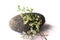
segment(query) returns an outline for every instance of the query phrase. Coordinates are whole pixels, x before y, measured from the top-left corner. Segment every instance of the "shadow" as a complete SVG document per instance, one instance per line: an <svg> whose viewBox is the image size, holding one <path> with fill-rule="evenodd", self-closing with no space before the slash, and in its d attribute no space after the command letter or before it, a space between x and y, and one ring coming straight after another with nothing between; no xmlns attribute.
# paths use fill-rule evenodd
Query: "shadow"
<svg viewBox="0 0 60 40"><path fill-rule="evenodd" d="M45 24L41 27L41 31L45 31L51 29L52 27L53 26L49 24Z"/></svg>

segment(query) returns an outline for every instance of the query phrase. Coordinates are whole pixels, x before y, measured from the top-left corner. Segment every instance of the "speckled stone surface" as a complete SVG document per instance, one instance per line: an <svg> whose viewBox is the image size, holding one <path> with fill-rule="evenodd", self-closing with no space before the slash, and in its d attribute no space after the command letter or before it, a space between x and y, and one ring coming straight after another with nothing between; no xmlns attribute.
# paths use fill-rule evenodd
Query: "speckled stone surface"
<svg viewBox="0 0 60 40"><path fill-rule="evenodd" d="M16 16L15 16L10 20L9 25L11 28L13 30L21 33L22 31L27 32L28 31L30 27L28 25L24 25L23 20L20 15L20 14ZM38 13L34 13L32 14L36 14L40 16L43 22L42 25L45 23L45 17L42 15Z"/></svg>

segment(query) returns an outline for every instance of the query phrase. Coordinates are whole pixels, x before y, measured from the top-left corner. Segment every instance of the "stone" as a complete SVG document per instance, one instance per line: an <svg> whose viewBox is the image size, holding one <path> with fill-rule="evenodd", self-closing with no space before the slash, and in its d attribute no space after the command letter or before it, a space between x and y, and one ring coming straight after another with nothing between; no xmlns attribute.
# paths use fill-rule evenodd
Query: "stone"
<svg viewBox="0 0 60 40"><path fill-rule="evenodd" d="M26 32L30 29L30 26L26 25L23 23L23 19L21 18L20 14L15 16L9 21L9 25L12 30L22 33L23 31ZM42 21L41 27L45 22L45 18L42 14L36 13L32 13L38 15L41 17ZM26 13L25 12L25 14L26 14Z"/></svg>

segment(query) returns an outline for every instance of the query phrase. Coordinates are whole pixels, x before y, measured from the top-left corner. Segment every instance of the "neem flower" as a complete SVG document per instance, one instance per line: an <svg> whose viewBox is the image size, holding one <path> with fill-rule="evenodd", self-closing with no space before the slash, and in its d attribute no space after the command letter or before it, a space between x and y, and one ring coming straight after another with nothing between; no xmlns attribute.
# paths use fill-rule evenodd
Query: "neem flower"
<svg viewBox="0 0 60 40"><path fill-rule="evenodd" d="M42 14L38 13L31 12L33 11L32 7L30 10L27 6L26 9L24 6L22 10L18 4L18 10L20 11L24 11L26 13L22 13L14 17L10 20L9 24L11 28L12 29L16 31L21 33L21 34L25 36L25 35L32 36L39 34L42 35L40 34L41 32L41 28L44 24L45 22L45 18ZM26 12L27 10L28 12L29 13ZM44 35L43 32L42 34ZM47 39L46 38L46 40L47 40Z"/></svg>

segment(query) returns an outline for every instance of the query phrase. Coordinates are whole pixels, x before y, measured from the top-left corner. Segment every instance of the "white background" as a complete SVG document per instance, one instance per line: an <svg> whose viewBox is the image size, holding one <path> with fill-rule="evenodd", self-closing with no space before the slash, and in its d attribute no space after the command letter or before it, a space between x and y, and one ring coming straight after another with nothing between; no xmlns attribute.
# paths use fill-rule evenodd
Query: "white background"
<svg viewBox="0 0 60 40"><path fill-rule="evenodd" d="M44 15L46 19L46 23L50 24L50 26L51 24L53 28L50 32L49 36L46 38L49 40L60 40L60 0L0 0L0 40L23 40L20 38L20 34L16 32L11 30L9 26L9 20L16 15L20 14L17 12L17 5L19 4L23 6L26 6L34 8L34 11L40 13Z"/></svg>

